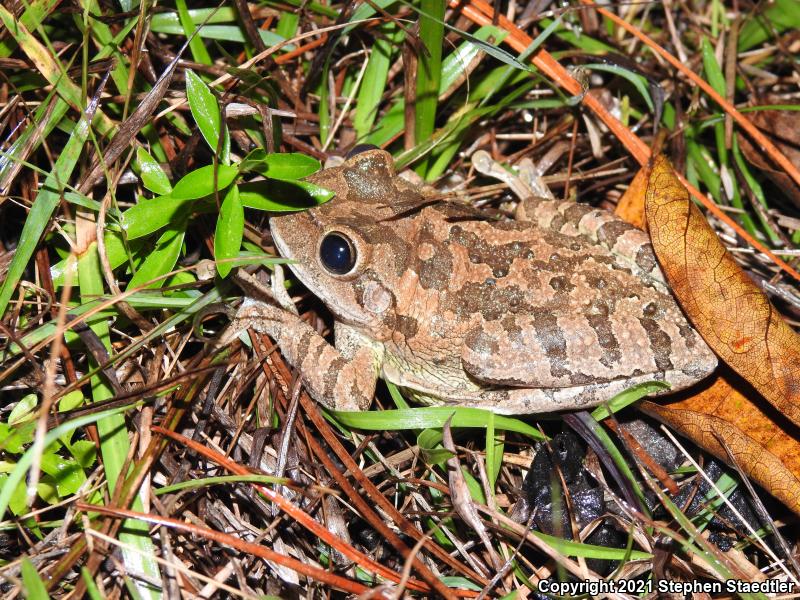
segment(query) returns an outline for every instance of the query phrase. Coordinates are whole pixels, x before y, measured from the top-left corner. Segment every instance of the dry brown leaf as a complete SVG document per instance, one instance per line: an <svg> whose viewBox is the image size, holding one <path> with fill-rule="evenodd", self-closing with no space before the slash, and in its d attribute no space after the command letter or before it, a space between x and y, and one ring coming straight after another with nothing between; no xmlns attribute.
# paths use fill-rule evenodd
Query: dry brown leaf
<svg viewBox="0 0 800 600"><path fill-rule="evenodd" d="M709 387L691 397L664 405L646 401L638 406L641 410L673 428L722 460L729 463L729 458L719 439L724 441L737 463L748 476L767 490L795 513L800 514L800 443L796 428L789 423L780 423L780 416L752 391L753 400L736 390L747 386L735 380L736 375L723 373L717 377Z"/></svg>
<svg viewBox="0 0 800 600"><path fill-rule="evenodd" d="M767 111L755 111L750 116L750 120L765 133L795 166L800 169L800 114L796 111L784 111L771 110ZM739 134L738 138L742 151L748 161L763 171L780 189L784 190L787 195L796 205L800 207L800 187L782 169L778 169L768 159L746 136Z"/></svg>
<svg viewBox="0 0 800 600"><path fill-rule="evenodd" d="M796 424L800 426L800 338L785 322L766 296L741 269L726 250L697 207L690 201L688 192L677 178L668 160L658 155L653 162L646 197L646 213L655 252L674 293L693 324L716 354L752 385L773 405Z"/></svg>
<svg viewBox="0 0 800 600"><path fill-rule="evenodd" d="M619 201L614 211L617 216L636 227L647 231L647 224L645 216L645 209L644 204L649 172L648 166L645 166L640 169Z"/></svg>

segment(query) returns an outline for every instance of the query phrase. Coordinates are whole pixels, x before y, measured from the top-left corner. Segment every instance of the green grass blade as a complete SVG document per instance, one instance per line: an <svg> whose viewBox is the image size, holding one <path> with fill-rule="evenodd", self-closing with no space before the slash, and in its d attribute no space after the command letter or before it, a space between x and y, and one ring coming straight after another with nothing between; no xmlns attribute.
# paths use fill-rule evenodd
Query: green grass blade
<svg viewBox="0 0 800 600"><path fill-rule="evenodd" d="M404 32L394 24L386 24L380 28L371 50L370 56L357 97L357 101L353 123L358 139L363 139L370 131L377 117L380 104L386 86L389 69L392 60L399 50L399 46Z"/></svg>
<svg viewBox="0 0 800 600"><path fill-rule="evenodd" d="M647 81L643 76L628 69L616 65L601 63L590 63L583 66L588 69L607 72L621 77L629 81L639 93L645 101L649 109L652 111L654 110L654 105L647 86Z"/></svg>
<svg viewBox="0 0 800 600"><path fill-rule="evenodd" d="M103 597L90 573L88 569L85 566L81 568L81 575L84 583L86 587L87 593L90 600L103 600Z"/></svg>
<svg viewBox="0 0 800 600"><path fill-rule="evenodd" d="M35 567L27 557L24 557L21 565L21 572L23 581L25 598L28 600L49 600L50 597L42 580Z"/></svg>
<svg viewBox="0 0 800 600"><path fill-rule="evenodd" d="M22 230L18 246L10 263L6 277L0 289L0 317L4 314L12 294L36 248L42 235L48 226L51 217L60 200L64 187L81 155L82 149L89 132L89 124L84 116L74 128L63 150L56 161L52 172L48 175L31 208Z"/></svg>
<svg viewBox="0 0 800 600"><path fill-rule="evenodd" d="M189 13L187 5L185 0L176 0L176 6L181 26L186 37L190 40L188 45L195 62L207 65L212 65L212 60L203 42L202 34L202 30L198 31Z"/></svg>
<svg viewBox="0 0 800 600"><path fill-rule="evenodd" d="M489 411L478 408L439 406L391 410L362 412L358 411L329 411L339 422L347 426L368 430L393 430L439 428L452 416L452 428L486 428L489 420ZM500 415L494 415L495 428L512 431L526 435L538 441L546 439L538 430L519 419Z"/></svg>
<svg viewBox="0 0 800 600"><path fill-rule="evenodd" d="M155 599L161 597L161 593L144 582L148 581L160 581L161 577L157 562L147 557L155 556L155 548L149 534L149 528L147 524L137 520L128 519L119 535L119 539L138 548L143 554L122 550L123 559L129 573L142 575L143 579L137 579L138 592L145 598ZM130 448L130 443L125 419L121 413L113 413L97 421L97 428L100 439L100 449L110 494L112 495L119 480ZM90 300L102 296L104 292L104 283L95 242L79 259L78 270L78 279L81 298ZM114 398L114 391L97 372L91 379L92 400L96 403ZM110 355L112 349L108 320L95 320L89 324ZM142 505L138 496L134 502L134 509L142 510ZM90 358L90 365L93 370L99 369L97 362Z"/></svg>
<svg viewBox="0 0 800 600"><path fill-rule="evenodd" d="M25 3L25 9L18 18L23 27L29 31L36 30L44 20L60 2L60 0L31 0ZM16 47L12 38L8 37L0 41L0 58L8 58Z"/></svg>
<svg viewBox="0 0 800 600"><path fill-rule="evenodd" d="M431 137L435 128L438 102L438 95L442 73L442 44L444 36L444 25L443 20L446 4L445 0L421 0L421 8L419 32L419 37L428 53L418 56L414 132L417 145ZM417 171L424 176L427 170L427 161L423 161Z"/></svg>
<svg viewBox="0 0 800 600"><path fill-rule="evenodd" d="M659 381L641 383L631 387L616 395L604 405L599 406L591 412L592 418L599 422L606 418L611 414L616 412L629 405L650 394L669 389L670 385L668 383Z"/></svg>
<svg viewBox="0 0 800 600"><path fill-rule="evenodd" d="M68 77L64 67L35 36L30 33L4 6L0 4L0 20L16 42L34 64L39 72L56 90L59 95L76 110L83 111L83 91ZM98 110L96 127L98 131L104 135L110 134L115 128L112 121Z"/></svg>

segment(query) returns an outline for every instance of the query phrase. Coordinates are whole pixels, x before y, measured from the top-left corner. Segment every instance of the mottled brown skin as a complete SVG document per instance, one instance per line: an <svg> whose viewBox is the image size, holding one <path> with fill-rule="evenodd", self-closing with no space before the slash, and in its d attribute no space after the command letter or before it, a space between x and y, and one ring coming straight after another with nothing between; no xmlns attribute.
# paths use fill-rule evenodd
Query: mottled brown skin
<svg viewBox="0 0 800 600"><path fill-rule="evenodd" d="M378 375L402 387L420 402L481 407L508 414L543 412L596 405L639 381L665 380L678 390L708 375L716 366L715 356L688 323L665 286L645 234L621 222L610 213L574 203L531 199L521 205L520 215L530 221L498 222L485 220L456 205L430 202L418 188L396 176L389 154L376 150L357 155L338 167L319 172L309 179L336 193L330 202L312 210L271 218L271 231L280 254L297 262L290 266L299 279L331 309L336 319L336 348L295 316L273 310L263 314L258 327L274 336L288 360L299 368L312 395L323 404L338 409L368 409ZM352 271L342 276L329 273L318 257L320 240L332 230L349 238L358 258ZM250 309L253 325L260 314L253 305Z"/></svg>

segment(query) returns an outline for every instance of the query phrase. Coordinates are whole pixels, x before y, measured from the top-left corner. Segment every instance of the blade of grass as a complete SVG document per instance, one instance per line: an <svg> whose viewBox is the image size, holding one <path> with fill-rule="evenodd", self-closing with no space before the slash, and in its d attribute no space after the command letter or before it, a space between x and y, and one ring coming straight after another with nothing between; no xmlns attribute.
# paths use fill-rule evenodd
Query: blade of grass
<svg viewBox="0 0 800 600"><path fill-rule="evenodd" d="M49 600L50 597L47 592L44 583L41 578L35 567L27 557L24 557L21 565L21 572L23 581L25 597L29 600Z"/></svg>
<svg viewBox="0 0 800 600"><path fill-rule="evenodd" d="M36 30L44 20L60 2L60 0L31 0L25 4L25 10L20 14L18 18L21 24L29 31ZM12 37L0 40L0 57L5 58L9 57L15 48Z"/></svg>
<svg viewBox="0 0 800 600"><path fill-rule="evenodd" d="M372 47L368 64L359 89L353 123L358 139L363 139L370 131L376 119L380 102L386 87L387 78L392 57L396 54L404 32L394 24L387 24L381 27Z"/></svg>
<svg viewBox="0 0 800 600"><path fill-rule="evenodd" d="M203 42L201 35L202 29L198 30L189 13L187 5L185 0L176 0L176 6L180 23L186 38L189 39L189 48L195 62L211 66L212 62L211 57Z"/></svg>
<svg viewBox="0 0 800 600"><path fill-rule="evenodd" d="M70 80L64 67L45 46L22 25L4 6L0 4L0 19L7 30L27 56L34 64L39 73L56 89L58 94L76 110L83 112L82 92L80 88ZM100 111L97 111L98 122L96 126L98 131L104 135L112 133L115 129L113 122Z"/></svg>
<svg viewBox="0 0 800 600"><path fill-rule="evenodd" d="M444 36L444 25L443 20L446 4L445 0L421 0L421 7L423 14L420 15L419 36L427 52L423 55L417 57L418 61L414 118L414 128L416 144L429 139L435 129L438 101L438 95L442 73L442 43ZM424 159L418 166L416 171L425 177L428 169L428 159Z"/></svg>
<svg viewBox="0 0 800 600"><path fill-rule="evenodd" d="M36 150L43 140L47 139L54 128L59 125L69 109L69 105L64 99L57 95L55 88L37 109L33 121L35 125L26 129L13 143L6 153L0 153L0 190L4 189L12 179L19 166L18 161L22 161ZM111 43L101 49L94 58L95 61L103 60L112 54L113 49L117 48L127 36L136 23L136 19L131 19L119 32L114 38ZM50 108L50 102L56 103Z"/></svg>
<svg viewBox="0 0 800 600"><path fill-rule="evenodd" d="M483 409L453 406L439 406L367 412L351 411L330 411L335 418L346 426L369 430L392 430L438 428L443 427L446 421L452 416L452 424L453 428L466 427L486 428L489 417L489 411ZM517 432L528 436L535 440L540 441L546 439L537 429L518 419L495 414L494 419L496 429L501 429Z"/></svg>
<svg viewBox="0 0 800 600"><path fill-rule="evenodd" d="M160 591L145 583L149 581L161 581L161 576L157 562L151 559L155 554L155 547L149 535L147 524L134 520L128 520L119 535L119 539L140 549L142 554L123 551L123 560L129 573L137 576L137 591L145 598L157 599L162 597ZM130 449L128 431L124 417L121 413L113 413L96 422L100 441L100 450L110 494L112 497L117 484L123 475L122 470ZM89 248L79 260L78 269L78 277L80 294L83 300L92 300L104 294L104 280L100 266L96 243L92 243ZM91 378L92 399L94 403L105 401L114 397L114 391L98 373ZM99 320L88 324L110 355L112 349L108 320ZM94 369L100 368L92 356L89 365ZM141 509L141 501L138 497L133 507Z"/></svg>
<svg viewBox="0 0 800 600"><path fill-rule="evenodd" d="M66 182L69 178L79 158L89 133L89 124L92 120L97 103L97 98L91 103L78 123L73 129L69 139L33 203L22 230L18 246L9 266L7 274L0 290L0 318L4 314L9 301L24 270L35 250L41 236L47 227L54 210L58 205Z"/></svg>

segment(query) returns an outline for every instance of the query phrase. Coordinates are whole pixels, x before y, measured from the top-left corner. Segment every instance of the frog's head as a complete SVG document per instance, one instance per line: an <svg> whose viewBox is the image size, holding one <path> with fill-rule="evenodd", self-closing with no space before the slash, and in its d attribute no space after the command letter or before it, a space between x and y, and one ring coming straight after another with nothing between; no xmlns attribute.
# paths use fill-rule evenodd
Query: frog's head
<svg viewBox="0 0 800 600"><path fill-rule="evenodd" d="M368 328L376 334L393 318L399 281L412 255L413 220L404 216L422 201L421 193L415 186L396 176L391 156L386 152L376 149L362 152L350 157L340 166L323 170L307 179L335 193L329 202L311 210L271 217L270 227L276 247L282 256L297 261L289 267L307 287L328 306L338 320L357 327Z"/></svg>

